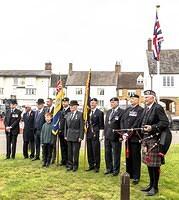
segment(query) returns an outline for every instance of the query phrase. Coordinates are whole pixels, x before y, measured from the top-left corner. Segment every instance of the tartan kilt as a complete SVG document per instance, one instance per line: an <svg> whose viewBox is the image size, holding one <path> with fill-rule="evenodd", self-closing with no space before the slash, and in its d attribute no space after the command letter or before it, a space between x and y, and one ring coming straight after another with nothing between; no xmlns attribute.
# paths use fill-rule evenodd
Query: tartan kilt
<svg viewBox="0 0 179 200"><path fill-rule="evenodd" d="M155 146L149 153L148 151L149 149L153 147L153 146L157 141L157 139L153 138L151 139L150 139L142 143L142 158L143 164L144 162L147 166L152 167L157 167L161 166L162 162L161 161L161 157L158 155L159 151L159 145Z"/></svg>

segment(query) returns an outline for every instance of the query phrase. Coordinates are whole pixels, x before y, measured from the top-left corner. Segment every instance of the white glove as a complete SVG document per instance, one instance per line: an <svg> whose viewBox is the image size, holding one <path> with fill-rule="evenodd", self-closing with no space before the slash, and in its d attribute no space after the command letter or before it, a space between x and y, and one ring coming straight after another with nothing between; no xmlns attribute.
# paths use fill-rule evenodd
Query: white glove
<svg viewBox="0 0 179 200"><path fill-rule="evenodd" d="M126 141L127 140L128 134L126 133L125 132L122 136L123 140Z"/></svg>
<svg viewBox="0 0 179 200"><path fill-rule="evenodd" d="M99 135L99 139L101 142L104 138L104 130L100 130Z"/></svg>

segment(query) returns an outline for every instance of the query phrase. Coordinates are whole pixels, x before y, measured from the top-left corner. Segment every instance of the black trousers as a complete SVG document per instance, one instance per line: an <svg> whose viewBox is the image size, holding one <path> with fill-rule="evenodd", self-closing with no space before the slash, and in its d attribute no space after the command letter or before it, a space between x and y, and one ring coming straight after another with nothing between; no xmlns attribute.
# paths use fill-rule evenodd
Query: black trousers
<svg viewBox="0 0 179 200"><path fill-rule="evenodd" d="M64 138L64 135L59 135L60 142L61 156L61 163L65 165L67 164L68 158L68 147L67 142Z"/></svg>
<svg viewBox="0 0 179 200"><path fill-rule="evenodd" d="M140 179L141 163L141 144L136 142L137 143L135 143L128 141L128 143L126 143L126 148L128 147L129 154L128 155L128 159L126 156L126 173L127 171L130 175L130 178L135 179Z"/></svg>
<svg viewBox="0 0 179 200"><path fill-rule="evenodd" d="M35 138L35 149L36 153L35 157L38 158L40 157L40 130L35 130L35 136L34 134Z"/></svg>
<svg viewBox="0 0 179 200"><path fill-rule="evenodd" d="M87 138L87 152L88 158L89 168L93 168L94 167L98 169L100 168L100 143L99 139L95 139L95 140L92 138Z"/></svg>
<svg viewBox="0 0 179 200"><path fill-rule="evenodd" d="M117 141L112 141L108 139L105 139L105 156L106 170L111 172L115 172L119 173L120 169L120 165L121 151L121 142Z"/></svg>
<svg viewBox="0 0 179 200"><path fill-rule="evenodd" d="M42 148L43 160L44 164L50 164L52 157L53 144L48 143L46 144L42 144Z"/></svg>
<svg viewBox="0 0 179 200"><path fill-rule="evenodd" d="M79 161L79 154L81 143L79 142L73 142L69 141L67 142L68 146L68 167L78 169Z"/></svg>
<svg viewBox="0 0 179 200"><path fill-rule="evenodd" d="M57 136L54 135L53 138L54 136L54 140L52 146L52 163L54 163L56 159L56 148Z"/></svg>
<svg viewBox="0 0 179 200"><path fill-rule="evenodd" d="M23 144L23 154L25 158L28 158L29 157L28 152L29 148L31 153L30 154L30 158L33 158L35 153L34 139L35 138L31 139L28 141L24 141Z"/></svg>
<svg viewBox="0 0 179 200"><path fill-rule="evenodd" d="M13 158L15 158L16 150L17 136L19 135L12 135L12 133L6 133L6 148L7 146L6 158L10 158L10 156Z"/></svg>
<svg viewBox="0 0 179 200"><path fill-rule="evenodd" d="M150 187L155 187L153 188L158 189L158 185L160 174L160 167L149 167L148 165L148 170L150 181L150 185L149 183Z"/></svg>

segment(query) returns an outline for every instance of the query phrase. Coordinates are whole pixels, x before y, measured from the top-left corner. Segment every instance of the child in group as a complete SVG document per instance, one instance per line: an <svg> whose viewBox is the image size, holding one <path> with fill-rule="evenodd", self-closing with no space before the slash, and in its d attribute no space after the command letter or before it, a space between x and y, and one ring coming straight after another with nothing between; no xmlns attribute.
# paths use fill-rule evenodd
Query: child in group
<svg viewBox="0 0 179 200"><path fill-rule="evenodd" d="M42 167L49 167L51 161L52 155L53 142L54 138L52 132L52 114L50 113L46 113L45 115L45 119L46 123L43 126L41 132L41 137L42 151L43 163Z"/></svg>

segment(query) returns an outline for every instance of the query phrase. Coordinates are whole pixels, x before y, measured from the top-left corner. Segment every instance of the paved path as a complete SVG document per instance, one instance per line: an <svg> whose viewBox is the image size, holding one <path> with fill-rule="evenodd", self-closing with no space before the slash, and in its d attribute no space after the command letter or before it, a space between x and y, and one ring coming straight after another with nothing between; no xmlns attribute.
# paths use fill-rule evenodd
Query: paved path
<svg viewBox="0 0 179 200"><path fill-rule="evenodd" d="M5 135L1 130L0 135L0 154L3 155L1 154L5 155L6 149L6 140ZM17 140L17 151L18 153L22 153L23 140L22 135L23 134L19 134ZM177 131L173 131L172 133L173 137L172 142L174 144L179 144L179 131L175 132ZM82 143L82 147L84 146Z"/></svg>

